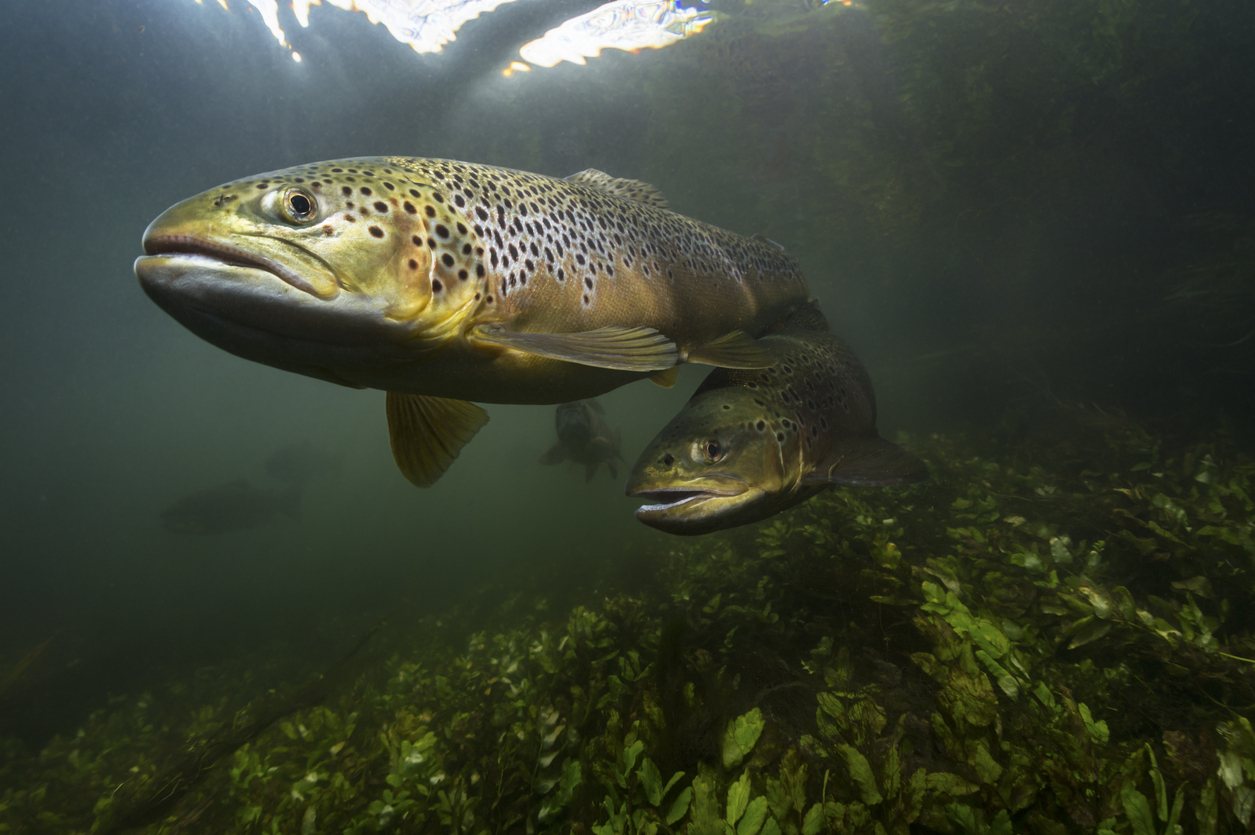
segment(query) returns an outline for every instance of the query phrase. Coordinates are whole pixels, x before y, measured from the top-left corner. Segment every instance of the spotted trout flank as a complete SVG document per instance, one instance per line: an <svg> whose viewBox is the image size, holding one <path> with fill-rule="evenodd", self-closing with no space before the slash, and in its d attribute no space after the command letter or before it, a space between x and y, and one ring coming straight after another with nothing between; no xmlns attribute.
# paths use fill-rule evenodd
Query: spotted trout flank
<svg viewBox="0 0 1255 835"><path fill-rule="evenodd" d="M670 212L655 188L591 170L563 179L455 161L390 157L319 162L228 183L175 205L149 224L135 269L143 288L156 303L198 336L244 358L341 384L385 390L393 453L404 475L420 487L434 483L488 417L473 403L555 404L589 398L645 376L668 386L683 361L735 368L761 368L772 361L754 340L808 298L796 260L765 239L743 237Z"/></svg>
<svg viewBox="0 0 1255 835"><path fill-rule="evenodd" d="M770 368L755 370L714 370L690 400L643 452L628 479L627 494L650 501L636 512L644 523L674 534L700 534L759 521L795 505L832 486L885 486L911 484L928 478L925 463L877 434L875 400L869 376L847 345L830 333L821 313L813 303L795 312L779 331L759 341L776 361Z"/></svg>

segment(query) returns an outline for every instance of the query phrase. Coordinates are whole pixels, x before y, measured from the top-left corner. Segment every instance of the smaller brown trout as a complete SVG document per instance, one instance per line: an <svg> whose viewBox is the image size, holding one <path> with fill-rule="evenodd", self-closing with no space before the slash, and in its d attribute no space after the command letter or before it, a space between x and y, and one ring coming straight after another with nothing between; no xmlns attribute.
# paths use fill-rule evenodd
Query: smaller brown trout
<svg viewBox="0 0 1255 835"><path fill-rule="evenodd" d="M638 520L672 534L693 535L734 527L767 518L834 486L893 486L921 482L929 476L923 461L877 435L876 410L871 380L848 346L830 333L823 316L813 302L793 314L779 331L758 341L777 361L762 370L714 370L687 404L645 449L628 479L627 494L650 501L636 511Z"/></svg>

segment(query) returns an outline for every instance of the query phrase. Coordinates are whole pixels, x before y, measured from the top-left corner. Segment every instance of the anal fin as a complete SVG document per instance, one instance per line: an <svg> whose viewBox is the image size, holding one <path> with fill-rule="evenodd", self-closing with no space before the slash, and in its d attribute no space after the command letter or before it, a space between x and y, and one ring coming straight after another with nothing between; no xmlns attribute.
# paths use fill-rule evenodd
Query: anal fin
<svg viewBox="0 0 1255 835"><path fill-rule="evenodd" d="M643 327L605 327L586 332L552 334L511 332L495 325L480 325L471 329L471 336L478 341L543 357L596 367L642 373L665 370L677 364L679 356L675 345L655 329Z"/></svg>
<svg viewBox="0 0 1255 835"><path fill-rule="evenodd" d="M685 359L686 362L703 364L727 368L746 369L766 368L774 365L776 360L755 340L743 331L737 330L724 335L691 351Z"/></svg>
<svg viewBox="0 0 1255 835"><path fill-rule="evenodd" d="M663 388L674 388L678 379L679 366L677 365L654 374L649 377L650 381Z"/></svg>
<svg viewBox="0 0 1255 835"><path fill-rule="evenodd" d="M392 392L387 392L386 407L392 453L401 473L415 486L428 487L434 484L458 456L462 447L488 422L488 415L482 408L466 401Z"/></svg>
<svg viewBox="0 0 1255 835"><path fill-rule="evenodd" d="M927 465L920 459L893 443L877 436L866 438L853 438L840 443L826 459L801 481L806 485L831 484L835 485L879 487L908 485L927 480L929 476Z"/></svg>

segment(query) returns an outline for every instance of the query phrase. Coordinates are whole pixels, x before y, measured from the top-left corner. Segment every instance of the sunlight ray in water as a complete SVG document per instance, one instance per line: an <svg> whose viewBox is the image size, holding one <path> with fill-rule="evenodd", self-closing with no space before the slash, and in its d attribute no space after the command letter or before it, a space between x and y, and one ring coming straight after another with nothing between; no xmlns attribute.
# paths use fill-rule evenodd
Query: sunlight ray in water
<svg viewBox="0 0 1255 835"><path fill-rule="evenodd" d="M632 52L665 47L699 32L715 19L713 13L681 5L674 0L614 0L590 12L571 19L521 48L521 57L533 66L552 67L565 60L580 65L609 47ZM382 23L395 39L421 53L439 53L466 23L513 0L325 0L339 10L364 12L372 24ZM252 0L247 4L257 11L263 22L282 46L291 48L279 20L279 0ZM310 26L310 7L321 4L323 0L291 0L292 12L302 27ZM528 66L516 62L503 73L507 76ZM219 4L229 10L228 0L218 0ZM301 61L299 54L293 53L294 60Z"/></svg>
<svg viewBox="0 0 1255 835"><path fill-rule="evenodd" d="M364 12L372 23L383 23L395 39L410 46L418 53L439 53L447 43L456 39L456 34L463 24L512 0L326 0L329 4L346 11ZM309 8L321 4L321 0L292 0L293 12L303 27L309 26Z"/></svg>
<svg viewBox="0 0 1255 835"><path fill-rule="evenodd" d="M681 6L673 0L646 3L639 0L613 0L593 11L568 20L539 39L525 44L519 51L524 60L536 66L551 67L565 60L582 66L587 58L599 56L603 49L612 48L633 52L648 48L661 48L698 33L715 18L712 13L694 8Z"/></svg>

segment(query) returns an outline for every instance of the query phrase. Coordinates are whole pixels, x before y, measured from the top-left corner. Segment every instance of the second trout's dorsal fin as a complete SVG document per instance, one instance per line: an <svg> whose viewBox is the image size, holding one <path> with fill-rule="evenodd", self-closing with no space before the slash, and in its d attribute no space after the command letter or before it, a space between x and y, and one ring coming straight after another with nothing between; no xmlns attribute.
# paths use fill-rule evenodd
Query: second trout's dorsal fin
<svg viewBox="0 0 1255 835"><path fill-rule="evenodd" d="M743 331L736 330L691 350L685 358L686 362L738 369L753 369L770 367L777 361L755 340Z"/></svg>
<svg viewBox="0 0 1255 835"><path fill-rule="evenodd" d="M819 305L817 299L811 298L804 304L793 310L783 322L783 326L793 330L806 330L826 333L830 331L830 326Z"/></svg>
<svg viewBox="0 0 1255 835"><path fill-rule="evenodd" d="M590 331L571 333L524 333L508 331L497 325L479 325L470 329L469 336L474 340L543 357L596 367L642 373L660 371L675 366L679 359L676 346L654 328L605 327Z"/></svg>
<svg viewBox="0 0 1255 835"><path fill-rule="evenodd" d="M659 189L642 181L613 177L597 169L589 168L565 178L570 182L599 190L621 198L664 209L670 208L668 202Z"/></svg>
<svg viewBox="0 0 1255 835"><path fill-rule="evenodd" d="M837 444L827 458L801 480L804 485L831 484L835 485L879 487L908 485L927 480L929 476L927 465L920 459L895 444L877 436L867 438L851 438Z"/></svg>
<svg viewBox="0 0 1255 835"><path fill-rule="evenodd" d="M466 401L392 392L387 392L386 406L391 446L395 461L404 476L415 486L428 487L434 484L458 456L462 447L488 422L488 415L482 408Z"/></svg>

